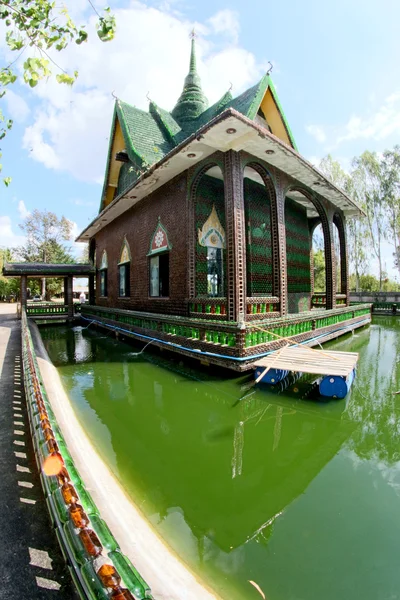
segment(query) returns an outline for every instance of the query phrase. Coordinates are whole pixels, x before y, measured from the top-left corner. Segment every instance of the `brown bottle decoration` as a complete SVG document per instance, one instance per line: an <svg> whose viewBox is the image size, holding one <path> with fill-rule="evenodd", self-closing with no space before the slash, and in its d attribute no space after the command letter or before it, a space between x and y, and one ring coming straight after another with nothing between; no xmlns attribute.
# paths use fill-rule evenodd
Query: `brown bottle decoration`
<svg viewBox="0 0 400 600"><path fill-rule="evenodd" d="M89 524L89 520L81 505L74 503L70 505L69 512L70 516L75 527L80 529L84 529Z"/></svg>
<svg viewBox="0 0 400 600"><path fill-rule="evenodd" d="M89 555L93 557L97 557L102 551L102 547L101 543L96 534L93 530L89 529L84 529L79 532L79 536L85 548Z"/></svg>
<svg viewBox="0 0 400 600"><path fill-rule="evenodd" d="M57 442L53 439L51 439L47 442L47 446L49 453L58 453L59 450Z"/></svg>
<svg viewBox="0 0 400 600"><path fill-rule="evenodd" d="M122 589L119 586L121 581L121 577L113 565L109 564L104 564L98 569L97 574L100 579L105 587L115 589Z"/></svg>
<svg viewBox="0 0 400 600"><path fill-rule="evenodd" d="M54 439L54 435L52 429L49 427L48 427L43 430L43 435L45 440L48 441L51 439Z"/></svg>
<svg viewBox="0 0 400 600"><path fill-rule="evenodd" d="M61 492L65 503L68 504L75 504L79 498L77 493L73 485L67 482L66 482L62 485L61 490Z"/></svg>
<svg viewBox="0 0 400 600"><path fill-rule="evenodd" d="M41 423L42 430L44 430L51 427L51 425L48 419L47 418L42 420L41 421L40 425Z"/></svg>
<svg viewBox="0 0 400 600"><path fill-rule="evenodd" d="M112 592L110 598L114 600L135 600L134 596L131 593L128 589L121 588L119 587Z"/></svg>
<svg viewBox="0 0 400 600"><path fill-rule="evenodd" d="M57 479L60 485L61 485L69 481L70 479L69 474L66 468L64 467L62 467L62 468L58 474L57 475Z"/></svg>

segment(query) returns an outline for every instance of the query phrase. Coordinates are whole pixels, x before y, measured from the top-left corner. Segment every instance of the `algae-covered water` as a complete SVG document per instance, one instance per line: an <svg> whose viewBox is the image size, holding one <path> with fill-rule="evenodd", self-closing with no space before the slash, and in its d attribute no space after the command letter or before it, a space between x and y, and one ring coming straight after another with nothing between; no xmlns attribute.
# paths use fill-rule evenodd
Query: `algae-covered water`
<svg viewBox="0 0 400 600"><path fill-rule="evenodd" d="M400 600L400 395L393 394L400 389L400 318L376 317L372 325L325 347L360 352L357 380L346 400L322 402L315 398L310 381L291 381L286 391L266 387L246 389L250 375L234 375L191 367L154 351L137 357L133 347L89 328L45 327L40 329L49 354L59 371L74 408L96 448L157 531L190 567L226 600L262 598L253 581L269 600Z"/></svg>

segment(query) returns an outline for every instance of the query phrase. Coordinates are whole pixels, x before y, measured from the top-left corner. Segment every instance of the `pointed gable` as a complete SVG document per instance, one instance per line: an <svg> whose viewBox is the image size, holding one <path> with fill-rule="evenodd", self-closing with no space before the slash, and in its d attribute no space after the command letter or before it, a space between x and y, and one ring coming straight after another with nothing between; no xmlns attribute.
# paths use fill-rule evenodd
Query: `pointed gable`
<svg viewBox="0 0 400 600"><path fill-rule="evenodd" d="M297 147L280 102L276 91L270 76L266 74L259 83L244 92L230 103L230 107L236 110L252 120L257 121L262 125L267 125L270 132L297 151ZM263 120L259 122L258 115Z"/></svg>
<svg viewBox="0 0 400 600"><path fill-rule="evenodd" d="M229 108L233 109L262 126L288 145L297 150L295 142L271 79L267 73L259 82L235 98L233 98L230 90L209 108L207 100L202 90L196 66L195 41L192 33L191 50L189 72L185 79L183 91L171 113L163 109L151 100L148 112L137 108L117 99L115 107L108 154L105 179L99 213L110 204L115 198L120 196L145 172L190 136Z"/></svg>
<svg viewBox="0 0 400 600"><path fill-rule="evenodd" d="M150 166L159 160L173 148L174 144L152 114L139 109L117 99L115 106L113 121L110 138L105 180L103 190L100 211L110 204L116 195L121 193ZM122 165L124 174L122 185L120 179Z"/></svg>

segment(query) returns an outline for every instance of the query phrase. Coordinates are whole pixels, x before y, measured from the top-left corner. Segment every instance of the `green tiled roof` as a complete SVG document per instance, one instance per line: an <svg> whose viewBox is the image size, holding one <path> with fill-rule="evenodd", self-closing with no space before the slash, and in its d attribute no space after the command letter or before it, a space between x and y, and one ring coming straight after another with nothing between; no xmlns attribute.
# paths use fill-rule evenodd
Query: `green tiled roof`
<svg viewBox="0 0 400 600"><path fill-rule="evenodd" d="M257 111L268 86L268 77L265 75L258 84L255 85L244 92L239 96L231 101L230 107L236 110L246 116L250 119L254 119L257 113Z"/></svg>
<svg viewBox="0 0 400 600"><path fill-rule="evenodd" d="M111 156L113 137L117 118L121 126L131 166L128 174L126 166L120 176L125 178L118 185L117 192L121 194L128 181L133 183L143 171L159 161L175 147L228 108L232 108L253 121L256 115L265 92L269 88L282 118L290 140L293 146L297 150L295 142L284 114L275 89L269 75L265 75L258 83L233 99L230 89L225 95L208 109L206 99L201 89L200 79L197 74L194 38L192 44L189 73L185 79L184 89L175 107L171 113L159 107L155 102L151 101L147 112L132 106L118 99L116 103L108 156L106 178L103 190L103 198L105 197L110 161L115 157ZM102 201L100 211L104 207Z"/></svg>
<svg viewBox="0 0 400 600"><path fill-rule="evenodd" d="M174 143L168 140L166 135L152 114L132 106L117 99L117 112L127 145L127 150L129 158L134 162L140 161L144 166L150 166L158 161L166 154L173 149Z"/></svg>

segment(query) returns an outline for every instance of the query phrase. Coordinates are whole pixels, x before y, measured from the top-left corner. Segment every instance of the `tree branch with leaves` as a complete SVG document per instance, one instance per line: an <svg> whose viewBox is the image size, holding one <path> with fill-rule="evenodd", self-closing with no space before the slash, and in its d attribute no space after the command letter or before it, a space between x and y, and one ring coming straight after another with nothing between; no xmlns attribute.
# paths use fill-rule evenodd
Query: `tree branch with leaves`
<svg viewBox="0 0 400 600"><path fill-rule="evenodd" d="M50 52L54 50L58 52L62 51L72 42L80 45L87 40L88 34L84 26L78 28L70 16L68 10L65 6L59 7L55 3L48 0L0 0L0 20L5 26L6 33L5 38L8 49L17 53L17 57L7 65L0 68L0 99L5 95L8 86L14 83L18 77L15 65L24 54L23 71L23 80L33 89L40 81L53 75L53 68L57 71L55 77L58 83L72 85L78 76L78 72L68 73L56 63ZM104 42L114 39L116 25L115 19L108 7L100 14L90 0L87 0L98 17L96 28L99 39ZM12 120L6 118L0 107L0 140L4 138L12 126ZM8 186L11 179L7 177L3 181Z"/></svg>

